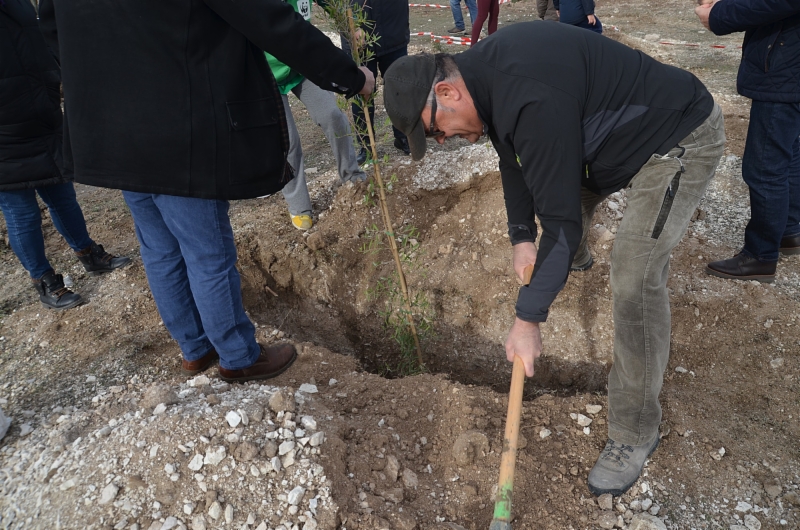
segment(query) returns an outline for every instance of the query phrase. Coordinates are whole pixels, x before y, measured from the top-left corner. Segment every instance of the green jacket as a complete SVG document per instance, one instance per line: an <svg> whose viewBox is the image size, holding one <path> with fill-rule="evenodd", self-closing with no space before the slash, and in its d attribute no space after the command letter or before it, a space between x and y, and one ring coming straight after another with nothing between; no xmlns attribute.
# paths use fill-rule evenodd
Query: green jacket
<svg viewBox="0 0 800 530"><path fill-rule="evenodd" d="M280 61L272 55L265 52L268 63L277 82L280 93L284 95L287 94L304 80L304 76ZM311 15L311 0L285 0L285 2L293 7L306 21L310 21Z"/></svg>

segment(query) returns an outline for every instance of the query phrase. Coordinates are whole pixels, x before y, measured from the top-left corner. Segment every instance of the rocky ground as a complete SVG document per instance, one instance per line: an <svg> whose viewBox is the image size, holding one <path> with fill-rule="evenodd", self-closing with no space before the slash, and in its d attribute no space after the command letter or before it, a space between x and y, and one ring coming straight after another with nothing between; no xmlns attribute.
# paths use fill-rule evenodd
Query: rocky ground
<svg viewBox="0 0 800 530"><path fill-rule="evenodd" d="M115 252L135 257L133 265L100 278L87 277L46 218L45 233L50 260L90 302L61 314L43 309L9 248L0 243L0 407L12 421L0 445L0 528L131 529L370 530L474 530L489 527L500 460L510 370L502 350L517 291L505 229L502 193L492 149L453 140L415 164L392 149L386 124L379 129L380 153L390 156L384 175L393 181L390 203L396 224L411 234L407 251L409 288L422 299L433 330L422 342L428 372L411 376L381 316L389 297L375 294L375 286L390 279L393 265L385 248L370 246L380 215L367 186L335 186L334 166L325 138L295 99L316 214L314 229L304 235L290 227L282 197L237 202L232 207L246 306L264 342L292 341L301 355L293 369L266 384L227 385L213 369L191 380L179 375L179 351L163 327L147 287L130 217L119 192L76 186L93 237ZM591 496L585 478L606 438L605 376L610 366L613 330L608 282L610 249L627 201L622 191L600 206L590 240L596 263L588 272L573 274L544 327L545 352L526 388L513 504L514 529L762 529L800 527L800 382L800 310L800 257L781 259L775 285L730 282L704 275L704 263L736 252L748 214L741 159L749 103L734 93L741 35L718 38L699 28L690 3L669 0L656 4L604 0L596 8L611 37L698 74L724 109L729 145L714 182L673 258L669 283L673 316L671 359L664 383L662 438L640 481L621 498ZM443 32L453 24L448 9L412 8L412 31ZM533 19L534 3L529 0L501 6L502 24ZM412 36L412 51L459 48Z"/></svg>

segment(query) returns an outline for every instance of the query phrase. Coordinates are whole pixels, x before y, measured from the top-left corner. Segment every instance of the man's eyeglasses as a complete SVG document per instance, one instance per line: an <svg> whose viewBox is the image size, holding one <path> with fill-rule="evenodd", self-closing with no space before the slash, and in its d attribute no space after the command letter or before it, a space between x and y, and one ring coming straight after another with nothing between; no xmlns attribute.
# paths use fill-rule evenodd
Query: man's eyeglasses
<svg viewBox="0 0 800 530"><path fill-rule="evenodd" d="M437 99L435 93L433 99L431 106L431 117L429 129L426 131L425 136L431 138L441 137L445 134L444 131L436 130L435 119L436 114L437 110Z"/></svg>

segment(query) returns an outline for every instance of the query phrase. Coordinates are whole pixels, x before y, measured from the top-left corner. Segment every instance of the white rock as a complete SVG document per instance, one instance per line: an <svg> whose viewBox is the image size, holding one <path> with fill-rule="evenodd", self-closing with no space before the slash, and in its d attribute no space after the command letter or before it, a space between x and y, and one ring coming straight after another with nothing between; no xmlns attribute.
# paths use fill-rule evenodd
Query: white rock
<svg viewBox="0 0 800 530"><path fill-rule="evenodd" d="M762 525L760 521L755 516L751 514L747 514L744 518L745 525L748 530L760 530Z"/></svg>
<svg viewBox="0 0 800 530"><path fill-rule="evenodd" d="M267 521L262 521L262 523L254 530L267 530L268 528L266 522Z"/></svg>
<svg viewBox="0 0 800 530"><path fill-rule="evenodd" d="M188 468L193 471L198 471L202 468L204 463L204 456L198 453L192 459L188 464Z"/></svg>
<svg viewBox="0 0 800 530"><path fill-rule="evenodd" d="M403 484L406 488L416 488L418 485L418 479L416 474L411 470L406 468L402 472L401 476Z"/></svg>
<svg viewBox="0 0 800 530"><path fill-rule="evenodd" d="M316 530L318 529L318 525L315 519L311 518L307 518L305 523L302 528L304 530Z"/></svg>
<svg viewBox="0 0 800 530"><path fill-rule="evenodd" d="M310 430L317 430L317 423L315 419L311 416L303 416L301 419L301 424L305 429Z"/></svg>
<svg viewBox="0 0 800 530"><path fill-rule="evenodd" d="M71 478L62 483L59 487L60 491L65 491L75 486L75 480Z"/></svg>
<svg viewBox="0 0 800 530"><path fill-rule="evenodd" d="M656 517L645 513L639 513L634 516L628 527L629 530L667 530L665 523Z"/></svg>
<svg viewBox="0 0 800 530"><path fill-rule="evenodd" d="M201 514L196 514L191 521L191 526L192 530L207 530L207 528L204 516Z"/></svg>
<svg viewBox="0 0 800 530"><path fill-rule="evenodd" d="M544 439L548 437L552 434L550 430L546 428L542 428L539 432L539 435L541 439Z"/></svg>
<svg viewBox="0 0 800 530"><path fill-rule="evenodd" d="M271 459L271 464L272 468L275 472L279 472L282 470L282 466L281 461L279 457L276 456Z"/></svg>
<svg viewBox="0 0 800 530"><path fill-rule="evenodd" d="M312 447L316 447L322 444L325 439L325 435L324 431L319 431L315 433L310 437L309 443Z"/></svg>
<svg viewBox="0 0 800 530"><path fill-rule="evenodd" d="M244 410L238 408L237 412L241 418L241 420L242 424L246 426L249 425L249 418L247 414Z"/></svg>
<svg viewBox="0 0 800 530"><path fill-rule="evenodd" d="M675 372L680 373L687 373L688 371L687 369L681 366L677 366L675 369Z"/></svg>
<svg viewBox="0 0 800 530"><path fill-rule="evenodd" d="M227 504L225 508L224 515L226 523L230 525L233 521L234 510L232 505L231 504Z"/></svg>
<svg viewBox="0 0 800 530"><path fill-rule="evenodd" d="M178 519L173 516L171 516L166 518L166 519L159 530L172 530L172 529L177 527L178 525Z"/></svg>
<svg viewBox="0 0 800 530"><path fill-rule="evenodd" d="M210 385L211 381L206 375L200 375L188 381L188 385L191 387L201 387L206 385Z"/></svg>
<svg viewBox="0 0 800 530"><path fill-rule="evenodd" d="M103 438L107 436L111 433L112 429L108 426L104 426L104 427L95 432L95 437L98 438Z"/></svg>
<svg viewBox="0 0 800 530"><path fill-rule="evenodd" d="M234 428L238 426L242 419L240 415L235 411L230 411L226 414L225 418L230 427Z"/></svg>
<svg viewBox="0 0 800 530"><path fill-rule="evenodd" d="M592 424L593 420L590 418L582 414L577 414L577 423L582 427L587 427Z"/></svg>
<svg viewBox="0 0 800 530"><path fill-rule="evenodd" d="M284 442L279 445L279 449L278 454L282 456L288 453L294 449L296 445L294 441L290 440Z"/></svg>
<svg viewBox="0 0 800 530"><path fill-rule="evenodd" d="M302 486L298 486L289 492L287 498L287 502L293 506L297 506L301 502L306 490Z"/></svg>
<svg viewBox="0 0 800 530"><path fill-rule="evenodd" d="M88 383L96 382L97 380L96 376L92 375L87 376L87 377L85 382Z"/></svg>
<svg viewBox="0 0 800 530"><path fill-rule="evenodd" d="M319 392L318 391L317 386L312 384L305 383L300 385L299 390L299 391L311 394Z"/></svg>
<svg viewBox="0 0 800 530"><path fill-rule="evenodd" d="M331 378L329 381L329 386L333 386L337 384L338 382L338 380Z"/></svg>
<svg viewBox="0 0 800 530"><path fill-rule="evenodd" d="M752 505L748 503L743 501L739 501L734 509L739 512L747 512L751 510L752 509Z"/></svg>
<svg viewBox="0 0 800 530"><path fill-rule="evenodd" d="M217 447L208 449L204 458L203 463L206 465L211 465L215 466L219 464L226 456L226 448L223 446L219 446Z"/></svg>
<svg viewBox="0 0 800 530"><path fill-rule="evenodd" d="M645 499L641 501L641 507L642 511L646 511L653 505L653 501L649 498L645 498Z"/></svg>
<svg viewBox="0 0 800 530"><path fill-rule="evenodd" d="M295 451L291 451L285 455L281 458L281 463L284 468L292 467L295 463Z"/></svg>
<svg viewBox="0 0 800 530"><path fill-rule="evenodd" d="M593 415L599 413L602 409L602 405L598 405L588 404L586 406L586 412Z"/></svg>
<svg viewBox="0 0 800 530"><path fill-rule="evenodd" d="M112 483L110 483L102 490L100 499L98 502L102 505L109 503L115 499L119 491L119 487Z"/></svg>
<svg viewBox="0 0 800 530"><path fill-rule="evenodd" d="M209 508L208 512L209 516L215 520L218 520L222 514L222 509L220 504L218 501L214 501Z"/></svg>
<svg viewBox="0 0 800 530"><path fill-rule="evenodd" d="M162 415L166 411L167 405L164 403L160 403L155 407L153 411L153 415Z"/></svg>
<svg viewBox="0 0 800 530"><path fill-rule="evenodd" d="M24 437L30 434L33 430L32 426L28 423L23 423L20 428L20 432L19 435L20 437ZM2 439L2 435L0 435L0 439Z"/></svg>
<svg viewBox="0 0 800 530"><path fill-rule="evenodd" d="M784 363L784 359L782 358L777 358L770 361L770 366L774 369L780 368L782 367Z"/></svg>

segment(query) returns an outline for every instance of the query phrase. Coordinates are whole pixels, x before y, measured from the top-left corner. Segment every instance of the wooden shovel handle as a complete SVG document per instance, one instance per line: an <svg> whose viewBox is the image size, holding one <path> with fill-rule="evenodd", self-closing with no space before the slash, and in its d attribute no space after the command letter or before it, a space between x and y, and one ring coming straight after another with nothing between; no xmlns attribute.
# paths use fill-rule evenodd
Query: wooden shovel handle
<svg viewBox="0 0 800 530"><path fill-rule="evenodd" d="M510 523L516 456L518 444L525 371L523 362L519 357L515 357L513 367L502 455L501 460L498 492L496 501L493 521Z"/></svg>

